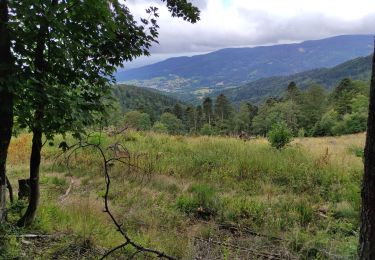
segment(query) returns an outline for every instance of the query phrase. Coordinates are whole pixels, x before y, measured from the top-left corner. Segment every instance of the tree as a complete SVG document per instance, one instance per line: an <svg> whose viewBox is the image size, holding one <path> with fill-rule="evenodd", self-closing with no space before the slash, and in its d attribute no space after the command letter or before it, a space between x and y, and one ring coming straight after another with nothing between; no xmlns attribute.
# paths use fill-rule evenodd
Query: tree
<svg viewBox="0 0 375 260"><path fill-rule="evenodd" d="M272 126L281 122L286 123L289 129L291 129L294 134L298 133L297 132L299 127L298 122L298 118L299 108L294 101L289 100L282 102L272 102L268 103L266 102L261 106L257 115L253 119L253 129L256 134L266 135L270 131Z"/></svg>
<svg viewBox="0 0 375 260"><path fill-rule="evenodd" d="M190 133L191 132L195 133L197 129L197 125L196 112L195 108L191 106L188 106L185 111L185 116L187 129Z"/></svg>
<svg viewBox="0 0 375 260"><path fill-rule="evenodd" d="M155 122L152 128L153 131L159 133L168 133L168 129L167 128L164 124L159 121Z"/></svg>
<svg viewBox="0 0 375 260"><path fill-rule="evenodd" d="M215 132L213 128L210 124L206 123L202 126L202 127L200 131L200 134L205 135L211 135L215 134Z"/></svg>
<svg viewBox="0 0 375 260"><path fill-rule="evenodd" d="M313 129L313 135L316 136L329 136L334 134L334 128L337 123L338 116L336 111L332 109L324 113L322 117L315 125Z"/></svg>
<svg viewBox="0 0 375 260"><path fill-rule="evenodd" d="M279 150L286 146L287 144L291 142L292 138L292 133L285 122L280 122L274 125L273 125L267 136L269 141L270 142L272 147L274 147Z"/></svg>
<svg viewBox="0 0 375 260"><path fill-rule="evenodd" d="M198 105L196 108L196 129L197 131L201 129L203 125L204 121L203 110L201 105Z"/></svg>
<svg viewBox="0 0 375 260"><path fill-rule="evenodd" d="M332 100L333 106L336 111L341 118L346 114L351 112L350 102L353 97L353 84L350 78L344 78L334 90L331 95L330 99Z"/></svg>
<svg viewBox="0 0 375 260"><path fill-rule="evenodd" d="M149 130L151 127L151 123L150 116L146 113L142 113L138 111L134 110L134 111L127 112L124 116L124 124L127 126L140 130Z"/></svg>
<svg viewBox="0 0 375 260"><path fill-rule="evenodd" d="M286 95L285 99L287 100L291 100L296 101L299 97L301 93L300 94L300 90L294 81L291 81L288 86L287 89Z"/></svg>
<svg viewBox="0 0 375 260"><path fill-rule="evenodd" d="M247 105L249 109L249 117L250 123L257 114L258 112L258 108L257 106L250 103L247 103Z"/></svg>
<svg viewBox="0 0 375 260"><path fill-rule="evenodd" d="M361 223L359 241L359 253L360 259L375 259L375 183L375 55L373 55L372 62L372 72L370 90L370 96L368 116L366 141L364 155L365 153L364 166L364 174L362 184L362 189L361 196L362 200L361 215Z"/></svg>
<svg viewBox="0 0 375 260"><path fill-rule="evenodd" d="M211 125L212 121L213 113L213 108L212 99L210 97L206 97L203 102L203 111L205 119L205 122Z"/></svg>
<svg viewBox="0 0 375 260"><path fill-rule="evenodd" d="M173 113L178 119L183 120L183 110L180 104L178 103L176 103L173 109Z"/></svg>
<svg viewBox="0 0 375 260"><path fill-rule="evenodd" d="M327 100L325 90L322 86L317 85L313 85L307 89L307 91L303 93L301 98L299 102L300 113L298 113L298 118L299 126L305 129L310 135L315 125L321 118L325 111L327 107Z"/></svg>
<svg viewBox="0 0 375 260"><path fill-rule="evenodd" d="M229 101L224 94L220 94L216 99L215 104L215 117L222 121L225 119L228 119L232 113L232 109L231 105Z"/></svg>
<svg viewBox="0 0 375 260"><path fill-rule="evenodd" d="M11 82L14 67L12 54L11 53L11 42L9 29L8 24L9 26L8 1L6 0L0 0L0 224L6 220L6 167L7 153L11 138L13 123L13 103L14 97L13 93L15 85Z"/></svg>
<svg viewBox="0 0 375 260"><path fill-rule="evenodd" d="M13 93L23 97L17 105L19 121L33 132L32 151L30 159L30 172L31 194L28 208L25 214L17 224L22 225L28 225L34 219L39 197L39 169L41 157L42 141L42 135L45 134L47 138L52 139L54 134L69 131L75 132L77 137L83 132L85 127L96 119L99 114L104 112L103 100L109 93L112 75L119 66L137 56L149 54L148 49L158 36L156 18L158 9L151 7L146 11L150 14L150 20L142 19L141 26L137 23L127 7L119 1L91 0L82 1L75 3L60 0L40 1L24 0L26 1L11 1L12 19L11 37L14 42L12 51L17 59L15 63L20 69L22 90ZM173 16L181 17L191 22L196 22L199 18L199 10L185 0L162 0L166 4ZM4 13L8 12L7 2L3 0L2 5ZM7 122L7 127L11 129L11 124ZM6 101L12 100L8 97Z"/></svg>
<svg viewBox="0 0 375 260"><path fill-rule="evenodd" d="M174 115L170 113L163 113L160 118L160 122L168 129L168 133L171 134L179 134L181 131L183 127L182 121L179 119Z"/></svg>
<svg viewBox="0 0 375 260"><path fill-rule="evenodd" d="M238 133L243 132L241 131L249 132L250 128L251 120L250 113L251 113L249 104L247 103L242 102L240 105L239 111L236 114L234 118L234 130Z"/></svg>

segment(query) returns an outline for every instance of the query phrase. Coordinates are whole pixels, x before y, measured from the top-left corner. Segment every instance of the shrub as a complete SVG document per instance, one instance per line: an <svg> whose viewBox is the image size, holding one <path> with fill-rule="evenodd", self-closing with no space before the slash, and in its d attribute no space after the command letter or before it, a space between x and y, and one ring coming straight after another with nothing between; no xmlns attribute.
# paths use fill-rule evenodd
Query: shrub
<svg viewBox="0 0 375 260"><path fill-rule="evenodd" d="M292 141L292 133L290 130L287 126L285 122L274 124L268 134L268 139L271 144L271 146L277 148L277 149L281 149L286 145Z"/></svg>
<svg viewBox="0 0 375 260"><path fill-rule="evenodd" d="M131 111L126 113L124 116L124 124L130 127L140 130L149 130L151 127L151 123L150 116L146 113L142 113L138 111L134 110L136 111Z"/></svg>
<svg viewBox="0 0 375 260"><path fill-rule="evenodd" d="M182 129L183 129L183 125L181 120L177 118L174 114L169 113L165 112L167 113L163 113L160 118L160 122L165 125L167 129L169 134L177 134L181 133Z"/></svg>
<svg viewBox="0 0 375 260"><path fill-rule="evenodd" d="M168 133L168 130L166 126L162 123L158 121L156 122L155 122L152 128L153 131L159 133Z"/></svg>
<svg viewBox="0 0 375 260"><path fill-rule="evenodd" d="M200 134L203 135L212 135L214 134L214 130L212 126L206 123L202 126L202 127L200 131Z"/></svg>
<svg viewBox="0 0 375 260"><path fill-rule="evenodd" d="M305 129L304 128L300 128L298 131L297 136L301 138L305 137L306 135Z"/></svg>
<svg viewBox="0 0 375 260"><path fill-rule="evenodd" d="M355 145L351 146L348 148L349 152L350 152L356 156L361 158L364 159L364 148L359 146L353 146Z"/></svg>
<svg viewBox="0 0 375 260"><path fill-rule="evenodd" d="M198 218L209 219L217 214L220 207L220 201L214 189L208 185L202 184L197 185L192 185L189 189L190 195L183 195L178 198L177 203L177 208L181 211L187 214L192 215Z"/></svg>

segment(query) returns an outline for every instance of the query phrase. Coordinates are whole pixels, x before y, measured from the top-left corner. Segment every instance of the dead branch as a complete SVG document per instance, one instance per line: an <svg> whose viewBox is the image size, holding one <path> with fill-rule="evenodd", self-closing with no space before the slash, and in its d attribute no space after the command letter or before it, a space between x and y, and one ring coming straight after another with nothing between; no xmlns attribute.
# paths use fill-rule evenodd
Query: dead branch
<svg viewBox="0 0 375 260"><path fill-rule="evenodd" d="M105 151L100 144L85 143L81 142L79 144L71 146L72 150L68 149L67 152L66 162L69 163L70 158L72 154L76 151L81 148L85 148L90 147L95 148L99 153L101 157L103 164L103 169L106 186L104 198L104 212L108 214L113 223L116 227L118 232L122 235L125 240L123 244L115 247L107 252L101 259L103 259L107 257L114 252L118 250L127 246L131 246L136 250L137 254L140 252L145 253L152 254L159 258L162 258L170 260L175 260L175 258L168 255L163 252L153 249L141 246L130 238L126 231L114 216L109 207L109 195L111 180L109 172L110 167L113 165L113 162L119 162L123 164L129 164L129 161L122 160L129 157L126 156L120 157L107 158ZM139 165L133 166L139 168Z"/></svg>
<svg viewBox="0 0 375 260"><path fill-rule="evenodd" d="M114 131L110 133L109 132L109 136L114 136L118 135L122 133L128 129L129 129L129 126L127 125L118 131Z"/></svg>
<svg viewBox="0 0 375 260"><path fill-rule="evenodd" d="M64 194L59 197L59 201L62 202L64 201L69 194L71 190L74 183L74 181L72 177L70 180L70 184L68 188Z"/></svg>

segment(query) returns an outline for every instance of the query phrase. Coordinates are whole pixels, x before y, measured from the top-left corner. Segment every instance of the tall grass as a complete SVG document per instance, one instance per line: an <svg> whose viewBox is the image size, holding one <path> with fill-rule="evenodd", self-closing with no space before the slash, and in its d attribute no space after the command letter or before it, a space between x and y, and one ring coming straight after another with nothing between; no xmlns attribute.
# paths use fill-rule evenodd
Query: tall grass
<svg viewBox="0 0 375 260"><path fill-rule="evenodd" d="M355 257L356 253L360 201L359 196L363 163L349 148L363 145L363 135L332 138L307 138L297 139L287 148L280 151L272 148L264 138L247 142L233 138L172 136L147 132L128 132L117 137L95 136L95 141L107 146L119 139L132 154L139 154L136 164L152 172L150 176L143 176L142 172L114 165L111 172L112 182L110 197L111 207L130 234L139 242L147 246L154 247L180 258L191 258L197 250L194 238L210 236L233 243L237 241L231 232L224 233L222 226L230 224L242 228L250 229L269 238L271 247L304 258L324 258L337 255L346 258ZM88 239L98 246L108 248L121 242L121 238L111 224L105 214L101 212L104 184L99 156L95 150L87 148L74 154L71 159L71 172L63 165L51 167L58 152L57 144L63 139L57 136L54 146L47 146L43 148L44 158L43 164L42 201L34 228L46 232L59 232L73 234L84 239ZM22 135L12 142L10 159L11 165L9 175L13 182L27 172L27 156L18 154L18 148L27 154L30 136ZM71 193L63 204L57 198L66 191L70 177L76 180ZM221 250L228 257L242 257L236 250ZM282 242L273 243L271 237L279 237ZM247 241L254 241L254 237L248 236Z"/></svg>

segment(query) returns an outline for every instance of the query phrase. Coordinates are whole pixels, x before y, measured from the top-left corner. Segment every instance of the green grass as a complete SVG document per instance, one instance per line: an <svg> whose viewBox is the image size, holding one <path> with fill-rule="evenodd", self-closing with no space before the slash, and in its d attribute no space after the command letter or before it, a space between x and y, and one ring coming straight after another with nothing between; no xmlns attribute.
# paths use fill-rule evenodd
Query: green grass
<svg viewBox="0 0 375 260"><path fill-rule="evenodd" d="M196 238L209 238L239 247L254 248L258 250L279 251L302 258L317 259L339 256L346 258L356 258L360 199L360 184L363 167L361 159L354 154L352 147L356 147L361 135L347 140L343 149L329 139L302 139L281 151L274 149L263 139L246 142L233 138L172 136L130 131L116 138L96 135L91 140L106 147L119 139L133 155L138 154L138 159L133 158L132 163L141 167L143 171L118 165L113 166L111 172L112 184L110 192L110 206L116 216L135 240L143 245L159 249L179 258L190 259L203 252ZM54 159L59 152L57 146L62 139L58 136L54 146L45 146L42 177L42 198L37 220L31 230L46 233L59 233L73 235L80 241L89 241L95 247L108 249L121 243L122 239L103 210L102 197L105 189L101 163L99 154L91 148L82 149L71 157L70 172L61 159L54 164ZM9 176L14 184L18 178L27 176L27 166L15 162L24 160L15 152L9 156L16 167L11 169ZM233 247L216 245L211 253L229 259L245 257L244 252ZM69 186L71 177L74 181L73 189L63 203L59 199ZM18 146L17 141L25 142L26 136L20 136L12 145ZM51 248L45 252L47 258L55 252ZM240 238L228 226L241 231ZM325 146L331 152L326 155ZM255 232L263 236L254 236ZM11 238L9 244L15 243ZM319 143L316 147L310 144ZM14 250L9 253L14 256Z"/></svg>

